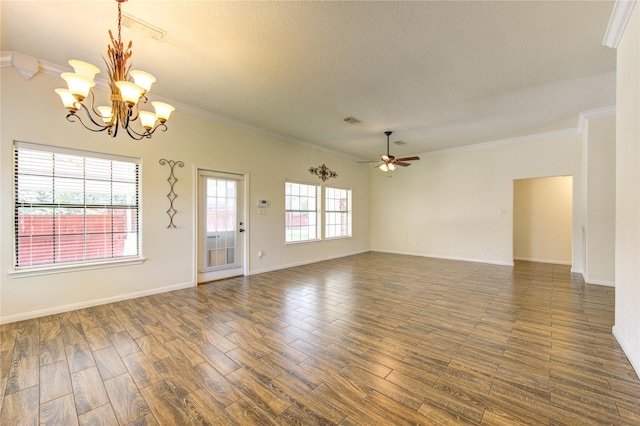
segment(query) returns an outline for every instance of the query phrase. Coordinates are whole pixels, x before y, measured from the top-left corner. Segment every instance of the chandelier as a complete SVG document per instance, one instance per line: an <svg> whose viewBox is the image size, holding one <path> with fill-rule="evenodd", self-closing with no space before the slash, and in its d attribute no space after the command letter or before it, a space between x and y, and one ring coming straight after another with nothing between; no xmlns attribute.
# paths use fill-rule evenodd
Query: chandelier
<svg viewBox="0 0 640 426"><path fill-rule="evenodd" d="M68 112L66 119L71 122L79 121L86 129L95 132L107 131L110 136L116 137L119 127L123 128L132 139L139 140L151 137L156 130L167 131L166 122L175 107L163 102L151 102L156 112L141 110L140 103L147 103L148 100L146 96L156 79L152 74L138 70L130 70L130 63L132 42L130 41L126 49L121 41L121 4L128 0L115 0L118 4L118 37L116 42L110 29L109 32L111 43L107 49L108 56L105 60L111 93L111 106L95 106L95 97L92 89L95 85L94 76L100 72L99 68L87 62L76 60L69 61L75 72L71 73L65 72L60 75L67 82L68 88L55 90L60 96L64 105ZM78 112L84 111L90 122L85 123ZM135 130L131 125L139 119L139 129Z"/></svg>

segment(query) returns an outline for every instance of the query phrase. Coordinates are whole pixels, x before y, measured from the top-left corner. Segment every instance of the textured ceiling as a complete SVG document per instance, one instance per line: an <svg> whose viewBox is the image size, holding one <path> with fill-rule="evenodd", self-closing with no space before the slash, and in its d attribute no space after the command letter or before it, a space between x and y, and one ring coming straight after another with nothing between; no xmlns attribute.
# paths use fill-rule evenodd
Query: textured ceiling
<svg viewBox="0 0 640 426"><path fill-rule="evenodd" d="M610 1L390 2L318 2L127 1L122 11L168 32L160 42L123 27L123 39L134 41L134 67L154 73L158 79L151 92L176 103L254 126L291 139L322 146L362 159L375 159L385 148L384 130L394 130L391 141L402 140L406 145L392 147L392 154L405 155L575 127L579 112L615 104L615 50L601 46L614 3ZM116 1L2 1L2 51L17 51L64 67L68 59L84 59L102 67L110 29L116 31L117 11ZM354 126L343 121L349 115L363 122Z"/></svg>

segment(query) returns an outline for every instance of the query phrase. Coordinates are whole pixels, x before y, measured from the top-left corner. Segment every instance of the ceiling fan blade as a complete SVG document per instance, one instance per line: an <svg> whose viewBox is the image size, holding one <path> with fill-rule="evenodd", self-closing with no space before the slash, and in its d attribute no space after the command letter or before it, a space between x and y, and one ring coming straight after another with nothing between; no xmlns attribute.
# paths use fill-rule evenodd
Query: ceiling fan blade
<svg viewBox="0 0 640 426"><path fill-rule="evenodd" d="M381 155L381 160L387 162L391 160L390 156L386 155Z"/></svg>
<svg viewBox="0 0 640 426"><path fill-rule="evenodd" d="M412 156L414 157L408 157L398 158L397 161L411 161L420 160L420 157L416 156Z"/></svg>
<svg viewBox="0 0 640 426"><path fill-rule="evenodd" d="M395 163L394 161L394 164L399 166L406 167L411 165L410 163L400 162L396 161Z"/></svg>

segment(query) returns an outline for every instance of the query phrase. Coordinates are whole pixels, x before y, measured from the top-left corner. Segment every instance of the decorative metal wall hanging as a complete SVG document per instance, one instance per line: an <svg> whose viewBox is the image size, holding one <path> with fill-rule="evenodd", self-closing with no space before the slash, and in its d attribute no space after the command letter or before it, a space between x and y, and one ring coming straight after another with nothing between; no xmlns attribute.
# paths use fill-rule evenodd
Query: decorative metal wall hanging
<svg viewBox="0 0 640 426"><path fill-rule="evenodd" d="M319 177L322 181L325 181L330 178L334 178L338 176L336 172L329 170L325 164L320 165L322 166L316 167L311 167L309 170L310 173L315 175Z"/></svg>
<svg viewBox="0 0 640 426"><path fill-rule="evenodd" d="M167 180L170 185L170 192L166 195L170 202L170 207L166 212L168 215L170 220L167 228L176 228L176 226L173 222L173 219L177 211L174 207L174 200L178 197L174 190L174 187L178 180L174 173L174 169L176 165L180 167L184 167L184 163L181 161L179 161L160 159L159 162L162 166L168 164L170 167L170 174Z"/></svg>

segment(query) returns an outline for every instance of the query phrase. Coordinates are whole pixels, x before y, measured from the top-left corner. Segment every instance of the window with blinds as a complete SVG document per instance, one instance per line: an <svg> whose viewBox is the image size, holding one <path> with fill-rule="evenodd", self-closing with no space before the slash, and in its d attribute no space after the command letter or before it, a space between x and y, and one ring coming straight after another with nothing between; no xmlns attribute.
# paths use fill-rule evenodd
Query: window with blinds
<svg viewBox="0 0 640 426"><path fill-rule="evenodd" d="M14 184L15 268L24 268L114 259L139 256L139 160L128 158L26 143L16 142L14 146Z"/></svg>

